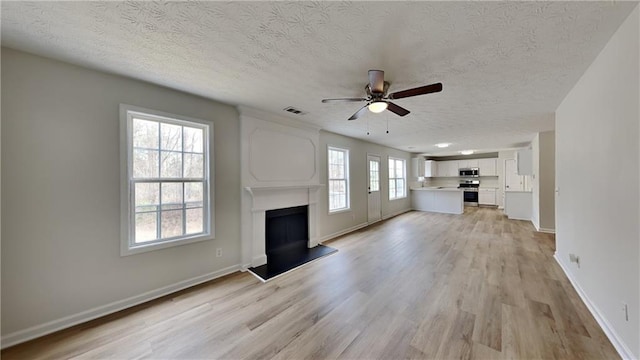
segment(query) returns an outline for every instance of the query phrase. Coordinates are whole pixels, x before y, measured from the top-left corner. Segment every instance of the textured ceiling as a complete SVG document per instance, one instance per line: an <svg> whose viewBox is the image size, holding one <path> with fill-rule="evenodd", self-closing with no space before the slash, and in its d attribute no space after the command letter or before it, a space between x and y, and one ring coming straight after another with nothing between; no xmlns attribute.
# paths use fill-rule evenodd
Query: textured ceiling
<svg viewBox="0 0 640 360"><path fill-rule="evenodd" d="M514 147L530 141L536 132L554 129L553 113L566 94L637 3L633 2L229 2L1 2L2 45L84 66L148 81L233 104L242 104L315 124L327 130L414 152L445 154L464 149L489 150ZM368 113L356 121L345 120L362 105L358 103L321 104L322 98L363 96L369 68L384 70L392 92L439 81L444 84L444 92L395 101L412 112L403 119L387 111L381 114ZM291 105L307 112L304 116L294 116L281 110ZM443 152L433 146L441 141L453 145Z"/></svg>

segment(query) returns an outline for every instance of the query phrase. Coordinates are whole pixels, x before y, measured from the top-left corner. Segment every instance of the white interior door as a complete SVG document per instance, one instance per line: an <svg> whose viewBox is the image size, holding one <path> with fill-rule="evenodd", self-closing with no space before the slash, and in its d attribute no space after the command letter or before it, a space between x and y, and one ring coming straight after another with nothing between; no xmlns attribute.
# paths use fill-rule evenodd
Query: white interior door
<svg viewBox="0 0 640 360"><path fill-rule="evenodd" d="M505 191L524 191L524 177L517 174L516 160L512 159L506 159L505 162Z"/></svg>
<svg viewBox="0 0 640 360"><path fill-rule="evenodd" d="M382 219L381 208L380 181L380 157L373 155L367 155L368 191L368 222L370 223L378 221Z"/></svg>

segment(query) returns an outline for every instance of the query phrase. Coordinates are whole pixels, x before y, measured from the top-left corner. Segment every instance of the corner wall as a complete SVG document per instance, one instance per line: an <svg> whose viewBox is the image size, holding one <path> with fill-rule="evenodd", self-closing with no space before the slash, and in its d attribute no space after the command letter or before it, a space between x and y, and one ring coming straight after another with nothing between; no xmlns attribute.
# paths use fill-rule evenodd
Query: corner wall
<svg viewBox="0 0 640 360"><path fill-rule="evenodd" d="M538 231L549 232L553 233L555 230L555 131L537 133L531 143L533 162L533 176L531 177L532 187L532 222Z"/></svg>
<svg viewBox="0 0 640 360"><path fill-rule="evenodd" d="M538 177L540 186L539 191L539 230L550 232L555 232L555 151L555 131L539 133L539 158Z"/></svg>
<svg viewBox="0 0 640 360"><path fill-rule="evenodd" d="M1 150L2 194L2 330L2 342L5 346L123 308L238 269L240 257L240 173L239 116L234 107L177 91L36 56L2 47L2 129ZM119 103L124 103L214 122L215 186L215 240L201 242L124 257L120 257L120 208ZM223 257L215 257L216 248L222 248Z"/></svg>
<svg viewBox="0 0 640 360"><path fill-rule="evenodd" d="M640 175L637 170L640 163L640 37L640 10L638 5L617 31L557 109L556 114L556 183L559 190L556 200L557 259L592 312L623 357L634 358L640 357L640 265ZM580 256L580 268L569 262L569 254ZM628 304L630 319L625 321L622 303Z"/></svg>

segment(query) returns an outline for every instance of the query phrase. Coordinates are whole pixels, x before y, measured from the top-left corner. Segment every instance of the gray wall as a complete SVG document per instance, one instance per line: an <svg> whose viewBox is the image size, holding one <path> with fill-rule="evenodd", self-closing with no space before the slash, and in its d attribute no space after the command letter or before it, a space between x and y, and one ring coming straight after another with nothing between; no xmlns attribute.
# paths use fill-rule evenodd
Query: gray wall
<svg viewBox="0 0 640 360"><path fill-rule="evenodd" d="M629 349L628 357L640 358L640 204L640 195L638 166L640 158L640 11L637 7L621 26L560 105L556 112L556 185L559 189L556 204L557 257L595 311L607 325L605 331L620 340L620 345ZM580 256L580 268L569 262L569 253ZM626 321L622 309L622 302L629 304L630 320Z"/></svg>
<svg viewBox="0 0 640 360"><path fill-rule="evenodd" d="M410 209L410 191L407 190L407 198L390 201L388 197L388 156L406 159L408 178L411 170L410 153L370 143L360 140L324 131L320 131L320 178L322 183L326 183L328 174L327 161L327 147L332 146L349 149L350 157L349 167L350 177L351 210L332 214L328 213L328 190L326 186L320 190L320 199L318 205L318 219L319 239L321 240L349 229L367 224L368 211L367 154L377 155L381 156L381 204L383 217L388 217Z"/></svg>
<svg viewBox="0 0 640 360"><path fill-rule="evenodd" d="M533 162L532 191L532 221L538 230L545 231L555 231L555 131L537 133L531 143Z"/></svg>
<svg viewBox="0 0 640 360"><path fill-rule="evenodd" d="M8 334L189 279L239 264L240 212L239 120L236 108L217 102L122 77L106 74L4 48L2 52L2 194L2 335ZM214 122L216 240L208 241L124 257L120 257L119 220L119 103L125 103ZM224 256L216 259L214 250L222 247Z"/></svg>
<svg viewBox="0 0 640 360"><path fill-rule="evenodd" d="M539 193L539 225L542 230L555 230L555 131L539 133L539 170L538 177L540 186Z"/></svg>

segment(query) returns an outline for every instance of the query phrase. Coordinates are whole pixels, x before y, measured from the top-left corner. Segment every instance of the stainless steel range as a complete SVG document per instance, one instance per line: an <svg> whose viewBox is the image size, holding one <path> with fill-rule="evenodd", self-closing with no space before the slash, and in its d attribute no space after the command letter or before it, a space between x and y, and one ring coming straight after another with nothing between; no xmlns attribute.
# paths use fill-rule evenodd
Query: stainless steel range
<svg viewBox="0 0 640 360"><path fill-rule="evenodd" d="M480 180L461 180L458 188L463 189L463 193L464 203L465 206L478 206L478 189L480 184Z"/></svg>

